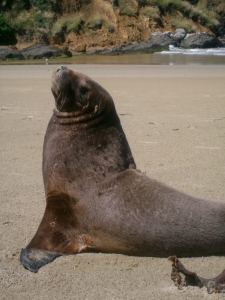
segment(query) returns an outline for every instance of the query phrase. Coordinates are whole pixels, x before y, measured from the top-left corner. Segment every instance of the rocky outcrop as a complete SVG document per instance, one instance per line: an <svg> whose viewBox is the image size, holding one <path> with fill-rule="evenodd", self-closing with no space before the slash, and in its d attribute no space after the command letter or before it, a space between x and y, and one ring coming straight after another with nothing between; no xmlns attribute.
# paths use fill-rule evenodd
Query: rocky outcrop
<svg viewBox="0 0 225 300"><path fill-rule="evenodd" d="M16 59L20 60L25 59L23 55L20 51L6 47L2 47L1 49L0 47L0 60L15 59Z"/></svg>
<svg viewBox="0 0 225 300"><path fill-rule="evenodd" d="M112 54L120 54L136 52L145 53L149 52L153 52L157 49L159 51L169 47L169 45L172 45L178 47L179 45L178 39L173 37L174 35L170 32L157 32L152 34L149 40L143 42L137 43L131 43L126 45L122 45L109 48L97 49L93 51L93 53Z"/></svg>
<svg viewBox="0 0 225 300"><path fill-rule="evenodd" d="M185 30L181 28L177 29L175 32L175 34L170 34L171 38L179 43L185 38L187 34Z"/></svg>
<svg viewBox="0 0 225 300"><path fill-rule="evenodd" d="M63 49L57 47L46 45L37 44L26 48L21 51L25 58L28 59L32 58L33 59L46 58L55 57L59 57L63 55L70 57L72 56L72 54L67 48L63 48Z"/></svg>
<svg viewBox="0 0 225 300"><path fill-rule="evenodd" d="M211 34L207 33L196 33L194 34L189 34L181 41L180 46L180 47L188 49L193 48L210 48L223 47L223 44L218 38Z"/></svg>
<svg viewBox="0 0 225 300"><path fill-rule="evenodd" d="M185 30L180 28L175 31L175 34L169 31L165 32L156 32L152 34L149 40L143 42L137 43L132 43L125 45L116 46L114 47L90 50L89 53L98 54L119 54L139 52L141 53L154 52L155 50L159 51L166 48L168 49L170 45L177 47L186 48L210 48L223 47L223 43L219 39L213 35L208 33L203 33L187 34Z"/></svg>
<svg viewBox="0 0 225 300"><path fill-rule="evenodd" d="M44 58L59 57L63 55L70 57L72 56L72 54L67 48L63 48L63 49L57 47L46 45L37 44L32 46L25 48L21 50L12 49L8 47L6 47L0 48L0 58L1 60L14 59L21 59L19 60L26 59L37 59Z"/></svg>
<svg viewBox="0 0 225 300"><path fill-rule="evenodd" d="M163 32L157 32L152 34L149 40L138 43L123 44L119 46L109 47L98 49L88 49L85 43L76 44L75 50L77 53L102 54L111 54L113 55L129 53L149 53L166 49L171 45L178 47L189 49L194 48L209 48L224 47L224 44L218 38L213 35L208 33L204 33L186 34L185 29L177 29L173 35L171 31ZM25 48L22 50L17 50L6 47L0 48L0 60L13 59L34 59L55 57L59 57L63 55L70 57L73 55L67 48L59 48L54 46L35 44L35 45Z"/></svg>
<svg viewBox="0 0 225 300"><path fill-rule="evenodd" d="M17 45L36 44L44 44L48 45L50 41L50 35L47 30L42 28L39 28L34 31L35 30L27 30L16 33L16 37Z"/></svg>

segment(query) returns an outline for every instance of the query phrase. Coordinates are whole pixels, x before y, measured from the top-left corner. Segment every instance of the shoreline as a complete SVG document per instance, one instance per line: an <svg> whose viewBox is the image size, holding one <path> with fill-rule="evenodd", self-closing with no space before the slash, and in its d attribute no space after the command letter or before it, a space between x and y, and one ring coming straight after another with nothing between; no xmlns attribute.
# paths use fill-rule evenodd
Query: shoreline
<svg viewBox="0 0 225 300"><path fill-rule="evenodd" d="M140 53L114 55L96 54L98 55L87 54L75 55L71 57L65 58L48 58L48 65L59 64L85 64L108 65L218 65L225 65L225 47L220 49L224 49L224 53L222 52L214 55L210 51L205 54L201 54L196 50L202 51L199 49L195 49L185 50L183 53L179 50L156 52L152 54ZM35 59L19 60L13 59L0 61L0 67L6 65L46 65L46 61L45 58Z"/></svg>
<svg viewBox="0 0 225 300"><path fill-rule="evenodd" d="M75 69L80 72L85 73L91 77L96 78L111 78L109 77L116 78L185 78L193 78L209 78L213 77L218 78L225 78L225 70L224 66L212 65L185 65L171 65L167 66L163 65L114 65L102 64L104 65L96 64L63 64L71 68ZM54 64L50 65L22 65L18 66L10 65L0 65L0 79L9 78L7 79L38 78L47 78L51 79L51 73L61 64Z"/></svg>

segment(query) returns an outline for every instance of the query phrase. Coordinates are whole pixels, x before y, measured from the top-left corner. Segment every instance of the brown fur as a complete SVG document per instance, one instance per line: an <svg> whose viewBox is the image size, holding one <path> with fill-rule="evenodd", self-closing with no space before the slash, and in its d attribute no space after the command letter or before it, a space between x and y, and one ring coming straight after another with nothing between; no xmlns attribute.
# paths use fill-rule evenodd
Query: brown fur
<svg viewBox="0 0 225 300"><path fill-rule="evenodd" d="M198 256L225 253L225 203L195 198L174 189L146 176L137 170L128 144L113 103L111 96L100 86L88 77L62 66L53 76L52 90L56 100L56 108L50 121L46 133L43 152L43 175L46 197L46 210L36 234L28 246L21 253L21 262L27 268L35 272L42 266L61 254L72 254L90 250L138 255L158 256L163 257L175 254L181 256Z"/></svg>

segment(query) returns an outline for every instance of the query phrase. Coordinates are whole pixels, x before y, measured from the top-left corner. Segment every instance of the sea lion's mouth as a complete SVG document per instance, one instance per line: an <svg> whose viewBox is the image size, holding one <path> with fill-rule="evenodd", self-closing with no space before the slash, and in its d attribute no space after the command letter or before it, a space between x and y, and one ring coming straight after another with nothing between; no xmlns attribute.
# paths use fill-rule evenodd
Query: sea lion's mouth
<svg viewBox="0 0 225 300"><path fill-rule="evenodd" d="M55 81L53 82L52 83L52 88L51 86L52 93L55 99L55 103L56 107L59 111L61 111L66 101L66 99L65 95L61 89L60 91L60 89L57 85Z"/></svg>
<svg viewBox="0 0 225 300"><path fill-rule="evenodd" d="M74 93L72 93L68 86L68 82L66 79L67 75L61 72L59 74L55 72L54 72L52 77L52 81L51 90L53 95L55 99L55 104L56 108L58 111L67 112L72 112L80 108L82 106L76 101Z"/></svg>

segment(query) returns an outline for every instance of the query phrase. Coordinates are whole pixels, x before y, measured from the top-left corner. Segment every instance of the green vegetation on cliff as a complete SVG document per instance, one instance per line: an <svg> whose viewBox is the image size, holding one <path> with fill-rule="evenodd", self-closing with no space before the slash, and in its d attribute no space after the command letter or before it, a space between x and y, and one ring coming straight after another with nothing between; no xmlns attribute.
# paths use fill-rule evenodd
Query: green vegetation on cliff
<svg viewBox="0 0 225 300"><path fill-rule="evenodd" d="M53 35L59 32L65 36L64 41L66 41L66 35L72 32L77 35L82 42L82 34L87 37L87 30L92 31L89 36L96 36L95 30L106 29L113 39L112 33L119 35L120 28L130 28L128 24L132 24L134 33L130 41L140 40L155 30L174 30L177 28L183 28L188 32L194 32L198 29L207 30L218 36L225 36L225 1L223 0L163 0L115 0L113 1L101 0L4 0L0 2L0 44L15 44L17 39L24 35L32 37L36 37L40 32L45 35L47 41L51 43ZM109 12L109 4L112 14L106 12L102 17L102 9ZM127 40L129 41L131 34L127 29ZM145 24L143 20L142 16L145 17ZM144 30L147 32L144 36ZM110 40L110 35L107 39ZM117 19L115 22L115 15ZM130 19L129 22L126 18Z"/></svg>
<svg viewBox="0 0 225 300"><path fill-rule="evenodd" d="M63 30L64 30L68 33L72 31L76 33L78 33L82 25L83 21L81 17L82 16L76 15L75 16L65 17L58 18L54 24L53 25L51 29L52 34L54 34Z"/></svg>
<svg viewBox="0 0 225 300"><path fill-rule="evenodd" d="M14 40L14 31L10 26L8 21L1 13L0 16L0 33L1 43L3 44L7 44Z"/></svg>

